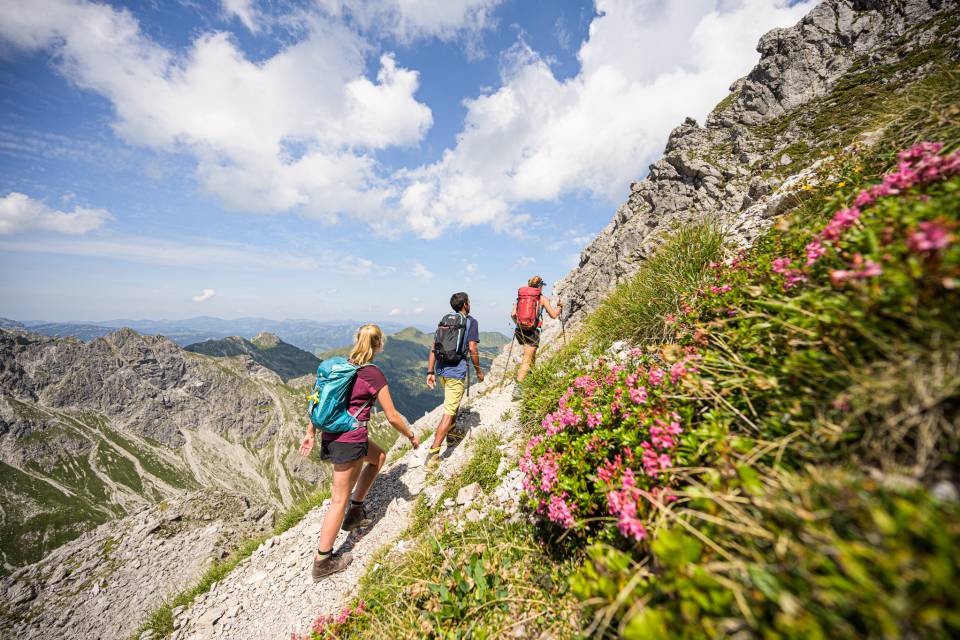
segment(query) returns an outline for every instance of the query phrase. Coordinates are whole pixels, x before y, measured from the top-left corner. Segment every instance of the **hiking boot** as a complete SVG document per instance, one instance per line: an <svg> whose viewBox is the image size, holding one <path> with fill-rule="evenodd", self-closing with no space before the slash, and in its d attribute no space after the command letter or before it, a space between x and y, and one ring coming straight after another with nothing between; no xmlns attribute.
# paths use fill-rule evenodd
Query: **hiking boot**
<svg viewBox="0 0 960 640"><path fill-rule="evenodd" d="M350 553L332 553L321 559L314 558L312 569L312 578L315 583L332 574L342 571L348 567L352 561L352 557Z"/></svg>
<svg viewBox="0 0 960 640"><path fill-rule="evenodd" d="M364 504L351 504L350 508L345 518L341 528L345 531L352 531L359 528L364 528L371 525L372 521L367 515Z"/></svg>
<svg viewBox="0 0 960 640"><path fill-rule="evenodd" d="M440 459L439 455L441 448L437 447L436 449L429 449L425 461L425 466L429 469L435 468L439 465Z"/></svg>

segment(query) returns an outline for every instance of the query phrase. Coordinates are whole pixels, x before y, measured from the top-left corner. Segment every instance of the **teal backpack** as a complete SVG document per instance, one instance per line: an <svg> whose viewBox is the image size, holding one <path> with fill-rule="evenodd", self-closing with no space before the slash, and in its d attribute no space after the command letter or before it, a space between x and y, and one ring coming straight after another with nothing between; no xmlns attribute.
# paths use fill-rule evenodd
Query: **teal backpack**
<svg viewBox="0 0 960 640"><path fill-rule="evenodd" d="M352 364L344 357L333 357L322 361L317 370L317 380L308 399L308 411L311 421L316 428L333 433L341 433L356 429L358 425L356 417L372 402L373 398L362 406L352 416L348 411L347 407L352 384L360 367Z"/></svg>

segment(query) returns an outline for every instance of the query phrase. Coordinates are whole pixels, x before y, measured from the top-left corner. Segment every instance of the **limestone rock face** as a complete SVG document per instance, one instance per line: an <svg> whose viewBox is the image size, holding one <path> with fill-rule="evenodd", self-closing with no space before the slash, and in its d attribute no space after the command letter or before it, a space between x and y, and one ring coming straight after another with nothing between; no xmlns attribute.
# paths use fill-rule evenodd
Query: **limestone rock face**
<svg viewBox="0 0 960 640"><path fill-rule="evenodd" d="M960 10L958 0L904 0L900 2L875 2L871 0L825 0L793 27L773 30L762 37L757 48L762 57L754 70L731 86L731 94L708 117L704 127L689 117L671 132L662 158L651 164L647 177L631 185L630 194L609 223L582 252L577 266L555 286L565 305L564 316L569 326L578 324L620 282L632 275L663 240L673 225L695 220L714 219L730 231L733 242L747 245L779 215L797 203L802 194L798 190L804 180L814 180L815 167L800 162L786 150L792 145L817 143L804 127L787 124L772 132L767 125L801 110L809 103L830 93L840 78L859 62L892 62L909 51L920 50L947 37L956 51L958 39L956 24L945 34L935 20ZM552 339L559 326L548 323L545 330Z"/></svg>
<svg viewBox="0 0 960 640"><path fill-rule="evenodd" d="M0 471L4 480L0 498L4 573L36 560L63 543L100 524L203 487L217 487L238 491L257 501L280 506L292 502L325 474L321 466L292 453L304 430L306 417L301 400L276 374L245 357L226 360L186 352L167 338L143 336L127 328L86 343L75 339L47 337L20 330L0 330Z"/></svg>
<svg viewBox="0 0 960 640"><path fill-rule="evenodd" d="M167 501L133 515L106 524L55 550L40 562L20 569L0 581L0 594L5 594L6 610L0 621L0 636L25 639L65 637L89 639L130 637L149 614L167 599L195 582L212 561L223 558L244 539L269 532L273 525L273 511L241 495L209 489Z"/></svg>

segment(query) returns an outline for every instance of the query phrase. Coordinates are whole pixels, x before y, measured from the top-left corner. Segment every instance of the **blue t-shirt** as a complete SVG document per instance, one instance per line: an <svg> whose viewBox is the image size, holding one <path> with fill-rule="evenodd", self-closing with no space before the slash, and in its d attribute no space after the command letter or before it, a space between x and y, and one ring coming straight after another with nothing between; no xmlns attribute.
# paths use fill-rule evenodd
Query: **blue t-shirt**
<svg viewBox="0 0 960 640"><path fill-rule="evenodd" d="M435 366L436 374L439 377L458 379L464 379L466 375L469 355L469 342L479 342L478 322L468 314L467 321L466 335L464 348L465 354L458 363L444 366L438 361Z"/></svg>

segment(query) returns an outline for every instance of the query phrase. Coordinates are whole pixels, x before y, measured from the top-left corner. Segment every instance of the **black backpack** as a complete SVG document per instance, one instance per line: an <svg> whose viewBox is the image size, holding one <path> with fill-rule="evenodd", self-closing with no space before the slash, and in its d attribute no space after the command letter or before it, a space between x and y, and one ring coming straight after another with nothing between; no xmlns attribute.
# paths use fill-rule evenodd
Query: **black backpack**
<svg viewBox="0 0 960 640"><path fill-rule="evenodd" d="M446 363L457 363L464 358L466 347L465 341L467 324L467 318L459 313L447 313L440 321L434 337L434 350L437 360Z"/></svg>

